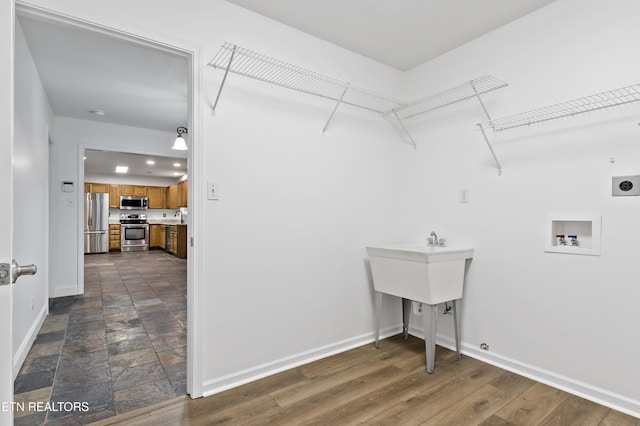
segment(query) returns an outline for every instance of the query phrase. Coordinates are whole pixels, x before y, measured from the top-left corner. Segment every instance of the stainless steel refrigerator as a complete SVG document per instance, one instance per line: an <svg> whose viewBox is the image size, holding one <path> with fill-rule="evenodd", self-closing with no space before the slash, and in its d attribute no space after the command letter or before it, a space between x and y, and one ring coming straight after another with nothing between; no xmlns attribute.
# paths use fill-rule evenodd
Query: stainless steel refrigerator
<svg viewBox="0 0 640 426"><path fill-rule="evenodd" d="M108 252L109 244L109 225L108 221L109 211L109 194L103 193L85 193L84 223L84 250L85 254L90 253L103 253Z"/></svg>

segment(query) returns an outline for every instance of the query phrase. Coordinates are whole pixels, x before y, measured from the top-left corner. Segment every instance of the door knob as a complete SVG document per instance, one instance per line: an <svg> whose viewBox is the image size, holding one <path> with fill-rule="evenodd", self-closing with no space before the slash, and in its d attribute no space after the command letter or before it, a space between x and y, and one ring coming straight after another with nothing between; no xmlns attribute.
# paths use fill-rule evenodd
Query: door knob
<svg viewBox="0 0 640 426"><path fill-rule="evenodd" d="M16 282L17 278L23 275L34 275L37 273L37 269L36 265L32 264L28 265L19 265L14 258L11 267L12 283Z"/></svg>

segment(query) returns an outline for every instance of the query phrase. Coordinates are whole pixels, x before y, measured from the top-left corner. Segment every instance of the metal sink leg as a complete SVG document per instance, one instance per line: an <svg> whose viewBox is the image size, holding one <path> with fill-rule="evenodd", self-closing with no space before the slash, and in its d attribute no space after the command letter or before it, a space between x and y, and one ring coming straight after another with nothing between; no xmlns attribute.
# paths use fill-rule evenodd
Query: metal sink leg
<svg viewBox="0 0 640 426"><path fill-rule="evenodd" d="M406 341L408 339L408 335L409 325L411 314L411 307L412 301L403 297L402 300L403 324L403 336Z"/></svg>
<svg viewBox="0 0 640 426"><path fill-rule="evenodd" d="M437 305L427 305L423 304L423 308L425 305L427 308L425 312L423 312L424 322L425 342L426 356L427 373L433 373L434 369L435 353L435 342L437 326Z"/></svg>
<svg viewBox="0 0 640 426"><path fill-rule="evenodd" d="M375 340L374 344L375 348L379 348L379 344L380 326L381 322L382 300L383 296L381 292L375 292Z"/></svg>
<svg viewBox="0 0 640 426"><path fill-rule="evenodd" d="M456 356L458 360L461 359L461 355L460 332L460 326L459 315L457 307L457 300L452 300L452 308L454 320L455 343L456 347Z"/></svg>

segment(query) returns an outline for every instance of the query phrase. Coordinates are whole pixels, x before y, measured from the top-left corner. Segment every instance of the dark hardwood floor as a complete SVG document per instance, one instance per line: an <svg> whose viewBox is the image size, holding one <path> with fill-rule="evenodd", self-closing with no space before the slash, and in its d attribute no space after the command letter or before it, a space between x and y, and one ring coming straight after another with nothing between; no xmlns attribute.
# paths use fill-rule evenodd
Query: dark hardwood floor
<svg viewBox="0 0 640 426"><path fill-rule="evenodd" d="M209 397L192 400L186 397L98 422L96 425L209 425L219 424L240 425L463 425L640 425L640 420L578 397L468 357L456 360L454 352L437 346L435 374L425 374L424 341L410 336L406 342L399 335L382 341L379 350L367 345L259 380Z"/></svg>

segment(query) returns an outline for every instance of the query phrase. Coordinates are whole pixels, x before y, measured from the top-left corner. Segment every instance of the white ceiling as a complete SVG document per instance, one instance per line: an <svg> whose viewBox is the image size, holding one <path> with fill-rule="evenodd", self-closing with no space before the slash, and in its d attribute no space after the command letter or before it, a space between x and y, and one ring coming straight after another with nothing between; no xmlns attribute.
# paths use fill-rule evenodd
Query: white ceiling
<svg viewBox="0 0 640 426"><path fill-rule="evenodd" d="M268 0L226 0L235 4L365 56L403 71L410 69L553 2L555 0Z"/></svg>
<svg viewBox="0 0 640 426"><path fill-rule="evenodd" d="M109 36L62 24L18 16L18 20L26 39L54 113L59 116L69 117L172 132L179 126L186 126L188 115L188 66L186 58L167 52L132 43ZM89 113L93 110L101 110L106 113L102 116Z"/></svg>
<svg viewBox="0 0 640 426"><path fill-rule="evenodd" d="M186 58L163 51L127 42L120 39L55 22L18 16L18 21L23 31L44 87L55 115L163 131L175 132L178 126L186 126L188 119L188 71ZM179 170L181 176L186 173L186 158L152 157L157 163L153 166L146 165L146 160L151 157L125 153L92 151L86 150L85 173L114 174L115 165L130 165L128 176L165 177L177 178L173 173ZM97 116L89 111L102 110L106 114ZM174 162L182 163L180 168L173 167ZM162 139L159 143L172 143Z"/></svg>
<svg viewBox="0 0 640 426"><path fill-rule="evenodd" d="M112 152L108 151L91 150L87 149L84 156L85 173L115 175L115 165L129 166L128 174L118 176L140 176L158 178L172 178L177 180L187 173L187 162L186 158L173 158L148 155ZM155 163L151 165L146 162L150 160Z"/></svg>

